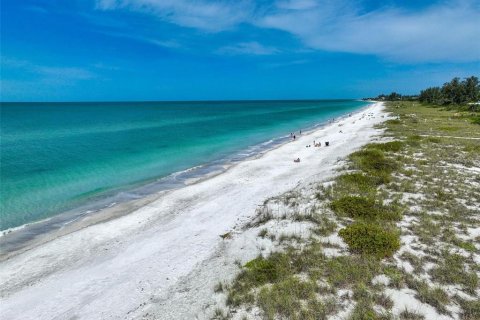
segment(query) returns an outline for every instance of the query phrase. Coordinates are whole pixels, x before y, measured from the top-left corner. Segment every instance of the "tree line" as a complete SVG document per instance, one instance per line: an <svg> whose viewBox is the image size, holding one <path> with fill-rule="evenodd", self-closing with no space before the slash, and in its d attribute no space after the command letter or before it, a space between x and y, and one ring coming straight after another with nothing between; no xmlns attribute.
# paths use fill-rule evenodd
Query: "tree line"
<svg viewBox="0 0 480 320"><path fill-rule="evenodd" d="M473 76L466 78L462 81L457 77L454 78L449 82L444 83L442 87L431 87L421 91L419 97L419 101L431 104L440 105L448 105L452 104L457 105L463 105L472 102L477 102L480 98L480 89L479 78Z"/></svg>
<svg viewBox="0 0 480 320"><path fill-rule="evenodd" d="M474 76L462 79L455 77L449 82L444 83L442 87L430 87L420 91L420 95L404 95L394 92L388 95L382 94L374 98L366 98L363 100L378 100L389 101L412 100L417 100L423 103L433 104L441 106L450 105L457 105L459 106L478 102L480 99L480 83L478 78Z"/></svg>

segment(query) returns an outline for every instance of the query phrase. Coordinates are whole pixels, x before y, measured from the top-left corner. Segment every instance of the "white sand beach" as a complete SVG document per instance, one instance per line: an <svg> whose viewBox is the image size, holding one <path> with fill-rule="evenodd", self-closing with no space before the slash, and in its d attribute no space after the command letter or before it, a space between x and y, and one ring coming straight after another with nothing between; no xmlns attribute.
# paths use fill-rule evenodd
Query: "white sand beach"
<svg viewBox="0 0 480 320"><path fill-rule="evenodd" d="M339 160L368 142L379 132L374 126L386 119L382 103L376 103L359 112L313 132L299 136L296 140L282 145L258 158L241 162L220 175L176 190L156 195L156 199L128 214L84 227L9 257L0 263L0 298L2 319L130 319L145 318L168 319L192 319L205 317L203 311L212 301L213 285L222 277L231 273L236 259L242 261L258 253L244 250L248 245L237 247L235 254L223 255L225 242L220 236L229 232L235 238L242 231L240 227L254 215L256 208L268 198L288 191L298 185L331 177L339 166ZM320 148L313 147L313 140L323 143ZM331 146L325 147L325 141L329 141ZM300 157L301 163L292 162Z"/></svg>

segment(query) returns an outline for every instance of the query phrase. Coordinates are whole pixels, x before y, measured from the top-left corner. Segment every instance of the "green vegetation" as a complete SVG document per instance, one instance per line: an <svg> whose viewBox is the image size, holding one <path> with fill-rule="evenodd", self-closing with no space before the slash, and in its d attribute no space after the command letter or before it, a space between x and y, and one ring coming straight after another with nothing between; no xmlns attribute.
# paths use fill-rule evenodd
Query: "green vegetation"
<svg viewBox="0 0 480 320"><path fill-rule="evenodd" d="M406 276L406 281L409 288L413 289L417 292L416 296L420 301L428 304L436 308L440 313L445 314L449 314L449 313L445 306L449 304L450 300L448 295L440 286L431 287L424 281L417 280L410 274Z"/></svg>
<svg viewBox="0 0 480 320"><path fill-rule="evenodd" d="M459 298L457 298L458 301L463 311L461 315L461 319L466 320L473 320L480 319L480 299L474 300L467 300Z"/></svg>
<svg viewBox="0 0 480 320"><path fill-rule="evenodd" d="M345 194L356 194L361 196L365 196L372 197L375 193L377 187L385 182L386 178L380 178L370 175L364 174L360 172L354 172L341 175L337 178L335 188L335 194L339 196Z"/></svg>
<svg viewBox="0 0 480 320"><path fill-rule="evenodd" d="M383 176L388 175L398 168L397 163L391 159L385 157L383 152L381 150L374 148L367 148L353 153L350 157L354 164L358 169L366 172L373 175L378 176Z"/></svg>
<svg viewBox="0 0 480 320"><path fill-rule="evenodd" d="M349 246L352 251L356 253L367 254L373 255L379 258L391 257L400 246L399 236L397 232L386 230L377 224L361 222L356 222L339 231L339 234Z"/></svg>
<svg viewBox="0 0 480 320"><path fill-rule="evenodd" d="M399 100L388 105L388 109L396 118L384 122L386 143L373 143L350 155L342 173L331 183L315 185L315 195L307 195L294 191L280 197L270 208L267 202L258 211L258 216L249 226L257 229L258 236L278 244L278 252L254 259L242 266L239 274L230 285L219 284L214 289L227 295L228 311L221 314L228 317L235 310L254 310L263 319L323 319L342 311L354 300L355 306L347 317L353 319L424 319L424 315L410 308L393 314L393 302L384 291L386 287L395 290L407 287L415 292L416 299L435 308L438 313L465 320L480 319L478 267L480 237L472 237L471 230L479 226L480 176L476 169L480 166L480 139L479 126L471 121L472 111L449 110ZM301 235L288 233L283 230L263 229L261 225L270 220L273 225L287 222L311 224L311 232ZM387 282L373 280L380 275L387 278ZM337 232L344 243L338 242L332 234ZM401 242L403 247L400 254L397 253Z"/></svg>
<svg viewBox="0 0 480 320"><path fill-rule="evenodd" d="M422 320L426 318L421 314L416 311L406 309L402 311L399 316L401 320Z"/></svg>
<svg viewBox="0 0 480 320"><path fill-rule="evenodd" d="M345 196L331 202L331 207L334 212L341 216L345 216L356 219L375 220L401 220L401 214L398 208L393 205L385 206L381 203L377 202L373 199L364 197L354 196Z"/></svg>
<svg viewBox="0 0 480 320"><path fill-rule="evenodd" d="M478 111L479 106L473 103L480 101L480 87L479 78L472 76L461 80L457 77L454 78L449 82L444 83L442 87L430 87L421 91L419 95L408 96L393 92L388 95L382 94L374 98L364 98L364 100L395 101L419 101L422 103L431 105L452 107L458 110L463 110ZM387 124L392 124L391 122L387 122Z"/></svg>
<svg viewBox="0 0 480 320"><path fill-rule="evenodd" d="M458 284L464 287L467 292L470 293L475 294L475 291L478 287L479 282L477 274L474 272L470 272L465 268L466 264L466 258L460 255L456 254L451 254L445 251L442 254L442 258L443 258L438 266L430 271L432 278L442 284Z"/></svg>
<svg viewBox="0 0 480 320"><path fill-rule="evenodd" d="M366 145L367 150L368 149L375 149L387 152L398 152L403 149L404 143L401 141L390 141L392 142L380 143L370 144ZM391 120L389 121L393 121L395 120Z"/></svg>
<svg viewBox="0 0 480 320"><path fill-rule="evenodd" d="M459 78L455 78L445 84L441 87L431 87L421 91L419 97L419 101L425 103L439 105L463 105L469 102L477 102L480 98L480 87L478 77L470 76L472 77L466 78L461 82Z"/></svg>
<svg viewBox="0 0 480 320"><path fill-rule="evenodd" d="M303 314L313 313L314 314L320 314L326 317L326 309L321 302L315 300L315 295L316 285L311 282L305 282L293 277L292 276L269 287L263 287L258 295L258 305L263 311L266 319L275 319L276 315L289 319L304 319ZM313 301L310 303L313 308L302 308L302 301Z"/></svg>

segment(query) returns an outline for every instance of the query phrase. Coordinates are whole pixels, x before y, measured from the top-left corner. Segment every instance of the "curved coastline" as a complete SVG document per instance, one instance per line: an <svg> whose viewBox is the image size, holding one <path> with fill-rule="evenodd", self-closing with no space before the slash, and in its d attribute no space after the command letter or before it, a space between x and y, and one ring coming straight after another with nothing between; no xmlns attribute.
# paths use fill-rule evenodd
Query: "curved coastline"
<svg viewBox="0 0 480 320"><path fill-rule="evenodd" d="M200 311L208 296L204 290L210 290L214 278L202 279L201 287L190 292L192 284L186 280L195 269L204 266L217 275L226 271L223 258L219 265L211 266L210 261L219 254L217 250L222 248L222 240L219 235L229 232L243 232L236 227L249 221L255 214L255 209L267 198L284 193L299 185L331 177L341 164L340 159L369 141L379 132L373 126L384 121L383 105L379 103L368 106L362 115L356 114L299 137L296 141L284 144L255 159L242 161L215 177L178 189L166 192L136 208L131 208L131 213L107 220L100 223L88 224L74 232L67 233L11 256L0 263L0 295L4 314L7 318L15 314L16 310L24 310L23 319L50 319L66 314L83 319L101 319L105 312L114 318L142 318L143 314L157 305L160 298L168 310L156 313L174 319L191 318ZM306 148L313 140L330 141L330 147ZM179 306L180 301L174 298L188 293L190 304ZM291 160L301 156L302 162L295 165ZM238 248L240 254L248 253ZM116 214L112 206L112 218Z"/></svg>
<svg viewBox="0 0 480 320"><path fill-rule="evenodd" d="M76 208L62 212L48 218L0 231L0 262L11 257L57 238L95 224L108 221L130 213L156 200L160 197L171 191L204 181L226 172L231 168L244 161L256 159L268 152L280 147L285 144L292 142L288 135L275 137L267 141L254 145L212 162L202 164L180 171L171 173L167 176L140 183L110 195L93 199L88 203ZM307 135L328 125L343 120L350 114L359 114L369 108L375 102L370 102L354 111L345 113L332 121L332 119L314 124L302 129L303 135Z"/></svg>

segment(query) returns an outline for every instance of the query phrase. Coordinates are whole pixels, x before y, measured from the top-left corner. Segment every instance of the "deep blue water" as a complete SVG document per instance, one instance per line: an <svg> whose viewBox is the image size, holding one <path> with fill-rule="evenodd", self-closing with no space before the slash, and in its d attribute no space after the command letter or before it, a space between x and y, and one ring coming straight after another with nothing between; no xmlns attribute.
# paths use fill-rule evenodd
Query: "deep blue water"
<svg viewBox="0 0 480 320"><path fill-rule="evenodd" d="M107 197L126 189L135 187L195 166L240 157L253 147L270 140L287 136L290 132L304 129L355 110L366 105L362 102L349 100L325 100L320 101L156 102L100 103L1 103L1 113L0 230L43 219L82 205L100 197Z"/></svg>

